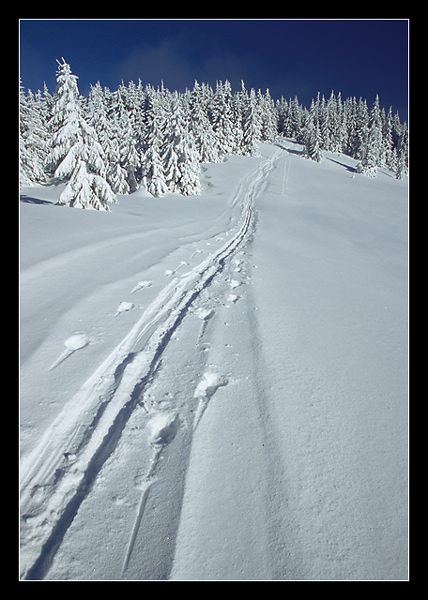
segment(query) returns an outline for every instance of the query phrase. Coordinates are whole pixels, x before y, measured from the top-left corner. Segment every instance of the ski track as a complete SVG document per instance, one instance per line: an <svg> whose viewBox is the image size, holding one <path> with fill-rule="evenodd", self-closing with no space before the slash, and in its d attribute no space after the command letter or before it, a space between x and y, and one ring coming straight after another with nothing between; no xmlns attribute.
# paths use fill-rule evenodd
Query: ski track
<svg viewBox="0 0 428 600"><path fill-rule="evenodd" d="M22 523L21 578L30 580L42 579L46 576L57 551L81 504L87 498L102 467L115 450L129 419L140 402L144 391L156 377L162 355L172 336L202 291L206 289L252 233L254 222L253 201L262 190L268 175L283 152L280 148L270 158L259 163L257 167L242 179L231 202L232 208L241 202L242 210L240 223L222 236L217 236L217 240L229 238L219 249L207 255L207 250L196 249L191 258L201 255L206 257L194 267L185 272L189 265L183 261L173 270L166 273L168 282L120 343L93 373L45 432L37 445L22 461L20 476ZM130 559L161 454L174 437L180 422L180 415L176 414L170 423L163 424L152 439L153 454L123 566L125 572ZM216 373L207 373L194 394L200 400L193 427L199 423L210 397L220 385L228 383ZM200 311L198 315L202 322L198 343L200 343L212 311ZM64 352L50 368L54 368L82 345L76 344ZM239 290L240 281L231 278L229 285L231 291ZM235 258L232 267L235 273L240 273L241 261ZM153 282L138 282L132 293ZM235 303L239 296L230 293L228 300ZM130 303L122 305L117 314L131 307ZM151 414L150 407L145 406L146 413ZM78 340L83 346L87 339Z"/></svg>

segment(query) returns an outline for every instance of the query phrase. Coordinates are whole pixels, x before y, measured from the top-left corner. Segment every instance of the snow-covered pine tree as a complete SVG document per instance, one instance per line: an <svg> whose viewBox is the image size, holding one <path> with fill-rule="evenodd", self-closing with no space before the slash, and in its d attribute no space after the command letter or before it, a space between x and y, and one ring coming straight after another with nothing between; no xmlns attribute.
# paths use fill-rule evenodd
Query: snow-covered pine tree
<svg viewBox="0 0 428 600"><path fill-rule="evenodd" d="M261 141L264 141L272 143L275 139L277 134L276 117L274 110L274 104L270 95L269 89L266 89L264 97L259 90L259 107L261 118Z"/></svg>
<svg viewBox="0 0 428 600"><path fill-rule="evenodd" d="M211 119L212 127L218 141L220 149L220 154L224 155L233 154L235 147L235 142L234 138L233 125L231 121L230 94L230 83L226 80L224 85L220 80L216 86L216 90L213 97L211 109Z"/></svg>
<svg viewBox="0 0 428 600"><path fill-rule="evenodd" d="M397 179L403 179L408 173L408 132L406 124L404 123L402 132L399 140L398 140L396 152L397 153L396 164L396 168L395 175Z"/></svg>
<svg viewBox="0 0 428 600"><path fill-rule="evenodd" d="M360 98L357 107L356 105L355 122L355 132L351 156L356 159L362 159L368 139L368 133L369 115L366 101Z"/></svg>
<svg viewBox="0 0 428 600"><path fill-rule="evenodd" d="M383 108L381 112L382 122L382 141L380 157L380 166L388 168L391 168L390 165L393 146L392 141L392 107L390 107L387 115Z"/></svg>
<svg viewBox="0 0 428 600"><path fill-rule="evenodd" d="M51 135L49 146L50 150L45 162L45 169L49 174L53 174L75 144L79 138L79 121L82 117L80 108L78 102L79 93L77 83L77 76L73 75L69 66L64 60L62 65L58 60L57 83L57 87L52 110L52 117L49 123L49 131Z"/></svg>
<svg viewBox="0 0 428 600"><path fill-rule="evenodd" d="M121 163L121 149L123 137L123 128L121 124L119 115L120 111L116 110L118 95L105 88L104 97L104 114L103 119L105 118L108 126L102 129L109 132L109 138L106 147L106 152L108 160L107 180L112 190L116 194L130 194L130 189L127 180L128 173ZM124 122L128 123L127 114Z"/></svg>
<svg viewBox="0 0 428 600"><path fill-rule="evenodd" d="M321 149L321 137L318 122L314 125L315 105L313 104L308 114L305 125L302 137L306 147L306 157L317 162L322 162L323 156Z"/></svg>
<svg viewBox="0 0 428 600"><path fill-rule="evenodd" d="M164 195L168 190L165 180L165 175L161 158L159 154L163 145L163 132L165 117L162 105L159 96L151 86L147 86L145 93L144 114L145 134L141 154L141 172L147 189L153 196L158 197Z"/></svg>
<svg viewBox="0 0 428 600"><path fill-rule="evenodd" d="M122 141L120 145L120 163L127 173L126 180L131 193L137 190L139 186L137 179L139 170L141 165L141 160L136 148L136 143L132 133L131 123L128 121L126 126L122 133L123 134Z"/></svg>
<svg viewBox="0 0 428 600"><path fill-rule="evenodd" d="M328 129L328 145L327 149L335 153L340 153L342 149L341 130L341 116L339 104L333 90L332 92L326 106L326 126Z"/></svg>
<svg viewBox="0 0 428 600"><path fill-rule="evenodd" d="M157 150L156 145L151 145L145 153L143 164L143 168L145 175L145 184L149 193L156 197L162 196L168 192L168 188L165 181L165 175L162 162Z"/></svg>
<svg viewBox="0 0 428 600"><path fill-rule="evenodd" d="M35 97L30 89L26 95L20 82L20 180L22 185L29 185L36 182L46 182L46 175L44 169L44 161L47 154L47 142L48 134L45 119L45 112L40 90Z"/></svg>
<svg viewBox="0 0 428 600"><path fill-rule="evenodd" d="M279 135L285 135L286 123L288 110L288 106L287 102L283 96L282 96L280 100L277 100L276 104L277 124L277 130Z"/></svg>
<svg viewBox="0 0 428 600"><path fill-rule="evenodd" d="M22 83L20 82L19 96L20 104L20 121L19 119L20 135L19 139L20 145L19 150L20 172L20 187L24 186L31 185L32 181L31 153L25 142L28 134L30 117L27 101Z"/></svg>
<svg viewBox="0 0 428 600"><path fill-rule="evenodd" d="M127 173L125 169L120 164L119 154L117 154L117 159L114 165L107 174L107 179L113 192L116 194L120 194L124 195L129 194L130 190L126 177L127 177Z"/></svg>
<svg viewBox="0 0 428 600"><path fill-rule="evenodd" d="M181 176L178 182L178 189L181 194L185 196L194 195L198 195L201 193L200 176L200 164L193 136L190 132L185 132L179 147L180 152L179 157L178 166Z"/></svg>
<svg viewBox="0 0 428 600"><path fill-rule="evenodd" d="M32 160L33 168L34 180L38 182L45 182L47 178L44 169L44 162L47 155L47 149L48 133L45 118L45 110L40 90L34 97L29 89L28 96L28 103L30 111L30 128L26 140L27 144L31 150L33 162Z"/></svg>
<svg viewBox="0 0 428 600"><path fill-rule="evenodd" d="M178 186L178 182L181 176L181 173L178 167L180 148L179 148L183 134L183 129L184 125L182 111L176 94L170 101L165 123L164 128L164 145L161 151L161 156L164 174L165 174L165 182L169 191L174 192L179 191Z"/></svg>
<svg viewBox="0 0 428 600"><path fill-rule="evenodd" d="M182 108L178 94L174 94L171 99L170 110L166 125L165 145L166 149L162 157L166 183L170 191L175 191L183 195L201 194L200 178L200 166L199 159L192 133L187 129Z"/></svg>
<svg viewBox="0 0 428 600"><path fill-rule="evenodd" d="M298 99L297 94L294 99L290 103L290 128L292 137L299 141L302 137L302 127L303 111Z"/></svg>
<svg viewBox="0 0 428 600"><path fill-rule="evenodd" d="M97 139L95 130L87 124L82 115L78 100L77 77L71 73L70 67L63 58L63 63L58 63L57 80L58 84L55 104L53 108L53 119L54 130L51 143L51 150L47 160L51 168L55 167L54 176L58 178L68 180L68 184L60 196L58 204L79 208L101 210L108 210L108 203L116 201L116 197L105 178L106 174L103 150Z"/></svg>
<svg viewBox="0 0 428 600"><path fill-rule="evenodd" d="M360 150L361 156L361 160L357 167L357 171L371 177L376 177L377 169L378 168L382 137L382 127L378 96L377 95L371 111L368 125L363 137L365 142Z"/></svg>
<svg viewBox="0 0 428 600"><path fill-rule="evenodd" d="M103 91L99 82L95 86L91 86L88 102L88 116L86 120L93 128L97 134L97 138L103 150L106 161L106 167L108 172L115 164L116 153L112 143L113 139L113 134L111 126L111 122L107 115L107 109Z"/></svg>
<svg viewBox="0 0 428 600"><path fill-rule="evenodd" d="M256 106L256 100L254 90L250 90L253 92L248 98L243 81L242 84L242 91L244 103L242 122L242 127L243 131L241 147L241 154L249 156L259 156L260 154L257 143L259 132L257 121Z"/></svg>
<svg viewBox="0 0 428 600"><path fill-rule="evenodd" d="M189 126L195 142L195 147L199 158L199 162L204 163L217 163L221 161L220 154L219 143L214 133L206 111L204 107L204 103L201 86L195 81L190 100L190 117Z"/></svg>

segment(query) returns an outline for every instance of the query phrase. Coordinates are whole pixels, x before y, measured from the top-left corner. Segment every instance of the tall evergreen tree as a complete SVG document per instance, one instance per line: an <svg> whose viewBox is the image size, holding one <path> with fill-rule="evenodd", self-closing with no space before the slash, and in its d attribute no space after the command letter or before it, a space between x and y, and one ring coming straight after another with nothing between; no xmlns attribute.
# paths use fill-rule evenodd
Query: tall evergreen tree
<svg viewBox="0 0 428 600"><path fill-rule="evenodd" d="M309 111L302 137L306 147L306 157L317 162L322 162L323 156L321 149L321 137L318 123L314 123L315 104L311 109L313 110Z"/></svg>
<svg viewBox="0 0 428 600"><path fill-rule="evenodd" d="M71 73L70 67L63 58L63 64L59 63L57 78L58 83L56 101L53 110L53 123L54 131L52 136L51 149L47 161L51 168L55 167L54 176L58 178L68 180L68 184L60 196L58 203L78 208L89 208L99 210L109 210L107 204L117 200L106 179L106 170L103 150L97 139L95 130L87 124L82 115L78 100L77 77Z"/></svg>
<svg viewBox="0 0 428 600"><path fill-rule="evenodd" d="M230 84L226 81L224 85L220 80L217 84L213 98L211 112L211 121L213 129L219 144L221 154L232 154L235 148L233 126L231 121L230 98Z"/></svg>
<svg viewBox="0 0 428 600"><path fill-rule="evenodd" d="M204 101L202 95L202 88L196 80L191 94L190 105L190 113L189 129L193 136L197 153L198 153L199 161L203 163L210 162L216 163L220 161L220 150L218 141L214 133L207 114L204 108Z"/></svg>
<svg viewBox="0 0 428 600"><path fill-rule="evenodd" d="M20 103L20 119L19 123L20 131L20 140L19 138L20 145L19 151L20 171L20 187L32 184L33 171L31 163L32 159L31 152L26 143L26 139L30 128L30 113L23 86L20 81L19 99Z"/></svg>
<svg viewBox="0 0 428 600"><path fill-rule="evenodd" d="M379 105L379 98L377 95L370 113L368 125L365 127L363 136L364 142L360 151L361 160L357 167L358 171L371 177L375 177L378 169L382 137L382 130L381 117Z"/></svg>
<svg viewBox="0 0 428 600"><path fill-rule="evenodd" d="M242 122L243 133L241 150L242 154L250 156L259 156L260 154L257 143L259 132L256 113L256 103L254 90L251 90L252 94L248 97L242 82L243 92L245 91L245 101Z"/></svg>

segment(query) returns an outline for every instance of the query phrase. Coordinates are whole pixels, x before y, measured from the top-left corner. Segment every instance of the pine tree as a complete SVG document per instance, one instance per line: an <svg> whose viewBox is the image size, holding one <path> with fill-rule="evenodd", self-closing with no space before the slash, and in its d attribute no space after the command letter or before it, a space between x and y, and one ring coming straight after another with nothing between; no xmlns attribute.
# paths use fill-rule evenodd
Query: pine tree
<svg viewBox="0 0 428 600"><path fill-rule="evenodd" d="M270 96L269 88L263 97L260 92L259 101L259 107L261 118L261 141L264 141L273 143L277 135L276 118L274 111L274 104Z"/></svg>
<svg viewBox="0 0 428 600"><path fill-rule="evenodd" d="M199 158L199 162L204 163L215 163L220 162L219 145L206 112L204 108L204 104L201 87L197 81L195 81L190 100L190 113L189 128L193 136L195 143L195 147Z"/></svg>
<svg viewBox="0 0 428 600"><path fill-rule="evenodd" d="M297 94L294 99L290 103L290 118L291 122L290 125L291 131L291 135L298 141L302 139L302 124L303 112L302 108L299 103Z"/></svg>
<svg viewBox="0 0 428 600"><path fill-rule="evenodd" d="M20 170L20 187L24 186L31 185L32 181L31 153L25 142L29 129L29 123L30 119L27 101L23 87L20 81L19 99L20 101L20 119L19 123L20 131L20 136L19 140L20 144L19 152Z"/></svg>
<svg viewBox="0 0 428 600"><path fill-rule="evenodd" d="M116 194L120 194L125 195L130 193L130 189L127 180L127 172L120 164L119 158L107 175L107 179L113 192Z"/></svg>
<svg viewBox="0 0 428 600"><path fill-rule="evenodd" d="M179 147L180 152L179 156L178 167L181 176L178 182L178 189L181 194L186 196L193 195L198 195L201 193L200 176L200 165L193 137L190 132L186 132L183 137Z"/></svg>
<svg viewBox="0 0 428 600"><path fill-rule="evenodd" d="M178 182L182 176L178 165L180 153L180 146L183 134L184 123L181 109L177 94L171 100L164 127L164 144L161 155L163 168L165 176L165 182L169 191L174 192L179 191L178 186Z"/></svg>
<svg viewBox="0 0 428 600"><path fill-rule="evenodd" d="M365 150L368 140L368 132L369 116L366 101L360 98L356 112L356 125L354 143L352 154L353 158L358 159L363 159L363 154L367 151Z"/></svg>
<svg viewBox="0 0 428 600"><path fill-rule="evenodd" d="M288 110L288 106L287 102L283 96L281 99L277 101L276 105L277 123L277 129L279 135L285 135L287 116Z"/></svg>
<svg viewBox="0 0 428 600"><path fill-rule="evenodd" d="M321 149L321 137L318 123L314 124L315 116L316 113L315 104L313 103L308 114L303 134L303 138L306 148L306 157L317 162L322 162L323 157Z"/></svg>
<svg viewBox="0 0 428 600"><path fill-rule="evenodd" d="M251 91L253 92L248 99L245 91L245 101L242 122L243 133L242 140L241 151L243 155L254 156L259 156L260 154L257 143L258 134L258 130L256 116L256 110L254 90ZM243 91L244 93L244 86Z"/></svg>
<svg viewBox="0 0 428 600"><path fill-rule="evenodd" d="M211 110L211 119L212 127L218 141L221 154L225 155L232 154L235 148L234 139L233 128L231 120L229 96L230 84L226 81L224 85L220 80L216 87L216 92L214 93Z"/></svg>
<svg viewBox="0 0 428 600"><path fill-rule="evenodd" d="M391 163L393 146L392 137L392 106L386 115L385 112L382 108L382 143L380 159L380 165L389 169L391 168Z"/></svg>
<svg viewBox="0 0 428 600"><path fill-rule="evenodd" d="M398 142L396 152L397 154L395 175L397 179L403 179L408 172L408 133L407 128L404 124L403 128L402 133Z"/></svg>
<svg viewBox="0 0 428 600"><path fill-rule="evenodd" d="M126 172L126 180L131 193L137 190L139 186L137 179L138 174L141 164L139 153L137 152L135 140L133 136L130 122L128 120L126 128L123 132L123 138L120 147L120 163Z"/></svg>
<svg viewBox="0 0 428 600"><path fill-rule="evenodd" d="M59 63L57 78L58 83L56 100L53 110L53 121L54 131L51 144L51 151L47 160L51 168L55 167L54 176L58 178L68 180L68 184L60 196L58 204L79 208L102 210L109 210L106 203L115 202L116 198L105 178L106 174L103 150L97 139L95 130L87 124L82 115L78 100L77 77L71 73L70 67L63 58L63 64Z"/></svg>
<svg viewBox="0 0 428 600"><path fill-rule="evenodd" d="M145 184L149 193L156 197L162 196L168 192L168 188L165 181L165 175L162 163L156 147L155 145L151 145L147 151L144 158L143 168L145 173Z"/></svg>
<svg viewBox="0 0 428 600"><path fill-rule="evenodd" d="M376 177L377 169L379 161L382 137L382 127L380 110L379 105L379 98L377 95L370 113L369 121L367 126L364 130L364 134L363 136L364 142L360 150L361 160L357 167L358 172L363 173L371 177Z"/></svg>

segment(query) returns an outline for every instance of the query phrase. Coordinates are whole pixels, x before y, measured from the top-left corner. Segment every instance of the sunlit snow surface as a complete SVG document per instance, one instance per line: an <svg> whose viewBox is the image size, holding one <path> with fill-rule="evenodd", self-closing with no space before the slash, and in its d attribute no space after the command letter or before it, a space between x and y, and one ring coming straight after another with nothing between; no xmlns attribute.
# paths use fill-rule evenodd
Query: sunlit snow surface
<svg viewBox="0 0 428 600"><path fill-rule="evenodd" d="M202 195L153 198L143 190L122 197L109 214L55 206L62 186L22 188L20 208L21 496L21 577L66 580L170 579L175 580L378 580L407 578L407 386L408 212L407 183L380 169L375 180L355 173L356 160L327 153L321 165L302 158L299 145L286 140L279 145L261 145L261 158L229 157L225 163L202 165Z"/></svg>

